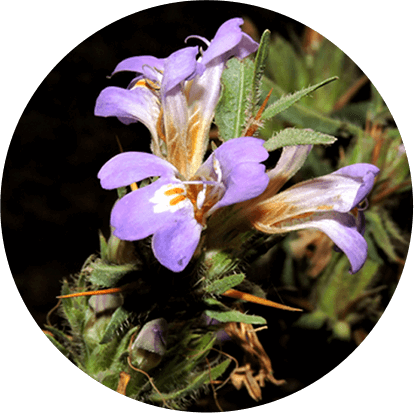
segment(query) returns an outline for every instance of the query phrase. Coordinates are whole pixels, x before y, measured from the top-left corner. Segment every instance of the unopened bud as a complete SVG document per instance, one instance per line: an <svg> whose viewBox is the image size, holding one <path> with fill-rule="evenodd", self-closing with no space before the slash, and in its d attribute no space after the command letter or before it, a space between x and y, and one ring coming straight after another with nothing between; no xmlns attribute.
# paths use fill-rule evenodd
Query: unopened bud
<svg viewBox="0 0 414 413"><path fill-rule="evenodd" d="M160 318L151 321L145 324L140 331L131 348L130 355L133 364L142 370L147 371L157 366L160 362L166 351L166 342L167 324L166 319Z"/></svg>
<svg viewBox="0 0 414 413"><path fill-rule="evenodd" d="M90 298L88 302L90 308L94 311L95 315L98 315L104 312L112 312L114 311L123 304L123 299L122 295L118 293L110 294L95 295Z"/></svg>
<svg viewBox="0 0 414 413"><path fill-rule="evenodd" d="M91 296L88 302L89 308L86 315L86 321L84 329L84 339L90 346L94 346L100 343L101 340L111 319L113 312L123 304L123 298L121 294L117 293L113 294L104 294Z"/></svg>

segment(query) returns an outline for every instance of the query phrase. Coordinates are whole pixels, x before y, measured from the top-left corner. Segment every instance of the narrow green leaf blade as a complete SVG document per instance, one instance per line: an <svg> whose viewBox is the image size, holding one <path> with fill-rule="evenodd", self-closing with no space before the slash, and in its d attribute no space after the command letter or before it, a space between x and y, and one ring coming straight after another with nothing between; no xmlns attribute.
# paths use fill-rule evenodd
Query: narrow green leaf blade
<svg viewBox="0 0 414 413"><path fill-rule="evenodd" d="M265 142L264 147L269 151L273 151L277 149L285 146L306 145L325 144L325 145L334 143L337 139L333 136L314 131L310 129L304 129L286 128L275 135Z"/></svg>
<svg viewBox="0 0 414 413"><path fill-rule="evenodd" d="M251 99L251 92L253 85L254 70L252 61L248 59L240 60L234 58L228 61L227 66L222 75L222 83L223 87L221 96L218 104L216 108L215 122L219 129L220 137L225 141L240 137L244 126L249 117L248 110Z"/></svg>
<svg viewBox="0 0 414 413"><path fill-rule="evenodd" d="M305 96L313 92L323 86L328 84L333 81L339 78L335 76L327 79L317 84L288 95L283 96L266 109L265 110L262 115L262 121L273 117L279 113L287 109L298 101Z"/></svg>
<svg viewBox="0 0 414 413"><path fill-rule="evenodd" d="M212 318L218 321L226 323L229 322L241 322L249 324L267 324L266 320L262 317L258 316L244 314L238 311L233 310L227 311L222 311L206 310L205 312L207 316Z"/></svg>
<svg viewBox="0 0 414 413"><path fill-rule="evenodd" d="M270 30L265 30L262 35L258 50L257 51L255 60L254 65L253 84L252 93L252 105L255 107L258 103L260 96L260 87L262 79L265 69L268 55L269 51L270 35Z"/></svg>
<svg viewBox="0 0 414 413"><path fill-rule="evenodd" d="M244 274L234 274L236 275L231 275L215 281L206 287L204 291L215 294L220 294L234 287L239 284L243 281L245 277Z"/></svg>

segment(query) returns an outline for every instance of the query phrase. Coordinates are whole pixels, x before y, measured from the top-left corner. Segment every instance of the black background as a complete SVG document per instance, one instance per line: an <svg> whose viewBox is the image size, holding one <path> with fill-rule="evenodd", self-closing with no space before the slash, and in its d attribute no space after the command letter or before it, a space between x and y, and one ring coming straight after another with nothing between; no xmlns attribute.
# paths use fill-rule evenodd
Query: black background
<svg viewBox="0 0 414 413"><path fill-rule="evenodd" d="M194 33L211 39L221 23L232 17L248 16L261 32L267 28L288 38L290 29L300 35L304 23L319 31L344 50L366 73L384 96L404 137L403 115L396 92L404 90L401 84L405 74L404 31L391 31L387 22L392 21L392 11L373 15L348 4L327 11L311 5L291 5L287 10L275 3L278 11L294 17L297 21L264 8L232 2L181 2L141 11L144 5L122 11L115 5L98 3L93 6L69 4L53 9L43 6L25 6L10 13L10 22L3 40L3 76L4 124L2 146L7 152L2 180L2 230L7 259L4 269L3 344L12 362L8 384L14 397L24 394L48 410L57 409L55 397L62 403L95 408L105 405L107 399L123 403L134 402L110 392L73 368L43 336L22 305L21 298L39 327L45 322L45 314L55 303L60 290L60 279L78 271L87 257L98 250L98 229L107 234L109 215L116 193L102 190L96 175L102 164L119 151L114 136L119 137L125 150L149 150L149 134L143 125L124 126L117 119L93 117L93 109L97 95L104 87L114 84L126 86L130 76L106 79L119 61L130 56L145 54L163 57L182 47L184 38ZM408 351L409 316L407 288L400 286L379 324L356 352L324 379L273 406L286 409L317 408L325 410L348 406L358 410L362 403L370 403L370 408L384 400L402 403L408 394L406 376L411 374L413 356ZM317 357L309 365L317 364L318 351L304 344L303 359ZM19 291L21 300L9 277L10 272ZM241 401L237 408L246 407ZM124 408L137 408L132 404Z"/></svg>

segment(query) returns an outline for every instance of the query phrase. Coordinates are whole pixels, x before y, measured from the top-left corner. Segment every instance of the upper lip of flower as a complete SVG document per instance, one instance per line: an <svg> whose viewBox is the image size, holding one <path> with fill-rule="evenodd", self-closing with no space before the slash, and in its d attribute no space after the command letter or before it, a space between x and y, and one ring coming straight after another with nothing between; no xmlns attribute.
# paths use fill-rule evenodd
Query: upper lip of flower
<svg viewBox="0 0 414 413"><path fill-rule="evenodd" d="M115 116L125 123L140 121L146 125L151 133L153 141L153 151L157 156L164 157L171 163L188 179L194 175L201 165L207 146L209 131L220 92L220 78L226 62L232 56L243 58L257 50L258 44L242 31L239 26L243 23L242 19L236 18L227 21L220 27L212 41L202 40L209 45L197 61L198 47L186 47L175 52L165 59L159 59L152 56L141 56L129 58L119 63L113 73L124 71L136 72L137 76L127 89L116 87L109 87L103 90L96 101L95 114L99 116Z"/></svg>
<svg viewBox="0 0 414 413"><path fill-rule="evenodd" d="M144 187L127 194L116 203L111 214L111 225L115 228L114 235L124 240L138 240L153 234L153 248L155 256L165 266L173 271L182 271L188 263L194 253L207 218L219 208L246 200L258 196L267 186L269 179L261 162L267 159L268 153L263 147L264 141L250 137L242 137L224 143L212 153L190 180L186 180L172 164L152 154L133 152L122 153L114 157L103 166L98 175L104 189L113 189L128 185L150 177L160 177L156 181Z"/></svg>

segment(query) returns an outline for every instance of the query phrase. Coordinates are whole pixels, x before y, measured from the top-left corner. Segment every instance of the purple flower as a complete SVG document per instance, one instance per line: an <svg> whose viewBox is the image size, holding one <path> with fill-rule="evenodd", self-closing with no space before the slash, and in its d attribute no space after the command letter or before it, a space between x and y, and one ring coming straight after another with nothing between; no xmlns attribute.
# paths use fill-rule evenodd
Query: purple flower
<svg viewBox="0 0 414 413"><path fill-rule="evenodd" d="M258 44L242 31L239 26L244 22L241 18L227 20L219 29L211 42L197 36L191 36L202 40L208 46L198 59L199 47L187 47L179 50L164 59L148 56L131 57L119 63L112 74L122 71L132 71L137 75L127 88L109 87L103 90L97 100L95 110L97 116L115 116L125 124L140 121L149 128L152 138L152 152L156 155L164 158L176 167L182 175L188 179L198 170L202 163L207 146L209 132L214 113L220 94L220 80L227 61L230 57L244 58L258 49Z"/></svg>
<svg viewBox="0 0 414 413"><path fill-rule="evenodd" d="M219 208L256 197L264 191L269 181L265 168L260 162L267 159L268 153L263 146L263 141L252 137L242 137L224 143L210 155L190 180L186 180L171 163L152 154L137 152L121 153L110 160L103 166L98 175L103 188L112 189L123 187L150 177L159 177L155 182L127 194L116 203L111 213L111 225L115 228L114 235L123 240L139 240L153 234L152 247L155 256L161 264L175 272L181 271L187 266L199 243L200 235L208 217Z"/></svg>
<svg viewBox="0 0 414 413"><path fill-rule="evenodd" d="M281 192L277 193L286 182L303 164L312 146L301 146L285 147L275 168L267 173L270 179L268 187L258 198L245 203L243 213L250 221L256 229L266 233L283 233L308 228L314 228L323 232L331 238L338 248L346 254L351 264L351 272L355 274L363 265L367 256L367 243L363 237L364 225L364 219L361 204L369 194L374 184L375 176L379 173L379 169L374 165L362 163L347 166L327 175L299 183Z"/></svg>

